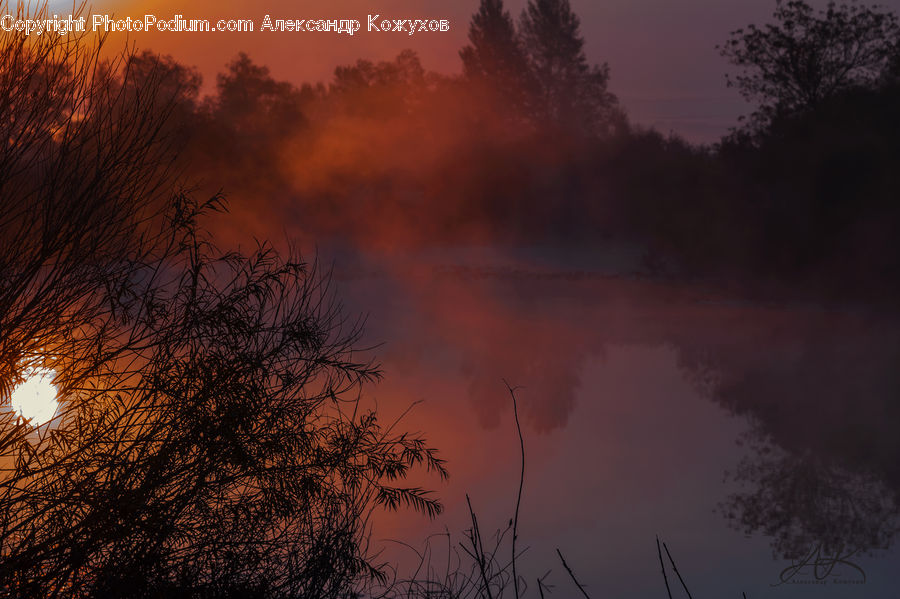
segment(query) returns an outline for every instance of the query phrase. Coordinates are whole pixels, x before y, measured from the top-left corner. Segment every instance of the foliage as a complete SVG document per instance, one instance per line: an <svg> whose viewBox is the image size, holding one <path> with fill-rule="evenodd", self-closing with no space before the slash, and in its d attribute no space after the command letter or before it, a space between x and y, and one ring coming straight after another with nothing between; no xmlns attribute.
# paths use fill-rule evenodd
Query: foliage
<svg viewBox="0 0 900 599"><path fill-rule="evenodd" d="M460 51L464 75L470 80L495 90L499 93L501 102L508 104L511 109L525 109L529 102L529 93L533 91L534 82L530 73L524 48L509 12L505 10L502 0L482 0L477 11L473 16L470 24L468 36L469 44Z"/></svg>
<svg viewBox="0 0 900 599"><path fill-rule="evenodd" d="M817 12L803 0L778 0L773 16L775 23L762 26L752 25L732 32L732 37L718 50L740 71L728 80L728 85L737 88L747 100L759 104L754 118L764 124L777 115L811 109L825 100L855 87L871 85L881 79L893 55L900 35L900 27L894 14L854 2L837 5L833 0L823 9Z"/></svg>
<svg viewBox="0 0 900 599"><path fill-rule="evenodd" d="M224 208L219 196L201 204L173 190L172 161L164 133L175 102L191 95L193 78L172 78L173 64L127 53L111 64L101 60L101 47L86 39L44 36L34 41L10 32L0 44L0 98L4 143L0 158L8 176L0 183L2 234L0 326L4 389L10 390L23 368L38 364L54 369L62 403L51 423L25 423L7 407L0 417L0 589L19 597L236 597L345 597L364 579L383 576L366 547L370 510L409 507L433 517L442 507L426 490L401 484L410 469L420 465L445 478L443 463L421 437L383 426L361 398L362 385L379 377L378 369L356 351L360 324L346 321L323 276L293 253L284 258L264 244L248 255L216 249L200 224L206 213Z"/></svg>
<svg viewBox="0 0 900 599"><path fill-rule="evenodd" d="M110 276L123 275L119 257L135 252L144 224L158 211L165 187L170 183L168 144L161 131L170 108L161 98L128 93L136 72L123 65L127 57L111 64L101 61L102 40L93 46L83 37L35 36L6 32L0 34L0 184L0 383L7 392L22 361L40 352L47 331L74 331L89 324L102 307L95 290ZM148 71L144 79L148 91L159 86L158 75ZM20 6L18 17L26 15Z"/></svg>
<svg viewBox="0 0 900 599"><path fill-rule="evenodd" d="M561 124L572 132L582 130L594 133L611 133L623 124L618 110L616 97L608 91L609 69L607 63L600 66L589 64L584 51L584 40L580 33L580 20L572 10L568 0L530 0L521 17L520 28L524 46L539 89L539 115L551 122Z"/></svg>

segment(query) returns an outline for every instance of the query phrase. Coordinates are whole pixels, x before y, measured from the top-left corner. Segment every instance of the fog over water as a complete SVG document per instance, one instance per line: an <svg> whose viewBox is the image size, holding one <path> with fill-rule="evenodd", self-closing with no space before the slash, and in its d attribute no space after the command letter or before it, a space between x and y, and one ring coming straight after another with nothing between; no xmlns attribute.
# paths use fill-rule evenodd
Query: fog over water
<svg viewBox="0 0 900 599"><path fill-rule="evenodd" d="M652 281L638 274L627 248L576 256L543 248L468 248L363 256L334 251L336 287L349 312L368 314L366 336L384 367L385 380L372 392L386 418L423 399L405 422L425 431L449 461L452 481L438 491L448 510L437 522L390 516L377 518L375 537L396 539L419 546L428 532L459 534L468 526L465 493L471 497L484 531L504 527L514 508L519 459L511 403L502 379L516 386L526 443L526 481L520 521L520 544L530 547L523 561L529 572L554 571L549 579L568 594L570 582L556 559L556 547L595 596L659 597L664 588L655 547L655 535L666 541L694 596L802 596L813 585L817 596L878 596L890 588L897 552L882 550L893 543L897 522L896 359L900 352L897 322L860 309L797 304L763 304L723 297L686 285ZM842 543L836 550L865 572L865 584L838 584L861 578L854 567L838 564L822 585L809 567L775 588L791 556ZM389 552L412 553L388 542Z"/></svg>

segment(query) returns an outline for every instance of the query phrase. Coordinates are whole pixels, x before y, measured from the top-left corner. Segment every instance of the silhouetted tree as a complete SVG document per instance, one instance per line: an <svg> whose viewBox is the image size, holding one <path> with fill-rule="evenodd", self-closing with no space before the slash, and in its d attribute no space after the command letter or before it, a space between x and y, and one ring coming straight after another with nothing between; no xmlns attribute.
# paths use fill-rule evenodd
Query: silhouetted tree
<svg viewBox="0 0 900 599"><path fill-rule="evenodd" d="M236 197L253 197L259 201L260 210L267 210L274 198L283 197L289 192L280 172L286 144L302 135L309 125L305 112L309 96L289 82L273 79L268 68L254 63L246 53L240 52L216 78L215 94L207 97L193 114L192 126L184 131L187 142L187 157L207 195L213 195L223 187ZM252 210L235 202L235 209ZM220 187L209 187L211 180Z"/></svg>
<svg viewBox="0 0 900 599"><path fill-rule="evenodd" d="M539 98L536 118L547 120L573 130L583 130L589 132L606 132L622 123L622 117L618 109L616 97L608 91L609 67L605 63L601 66L589 65L584 50L584 40L580 33L580 20L571 8L568 0L530 0L522 14L520 28L523 42L537 86Z"/></svg>
<svg viewBox="0 0 900 599"><path fill-rule="evenodd" d="M336 112L373 119L402 115L408 117L410 113L420 102L434 74L426 73L416 52L408 49L400 52L394 60L375 63L367 60L358 60L355 65L336 67L326 103L332 115Z"/></svg>
<svg viewBox="0 0 900 599"><path fill-rule="evenodd" d="M803 0L778 0L773 16L775 23L760 27L753 25L734 31L729 41L719 48L722 55L742 71L728 78L728 85L737 88L746 99L759 105L755 118L765 123L776 115L810 109L826 99L854 87L871 85L880 79L894 51L898 33L898 24L895 14L852 2L838 5L830 1L826 8L817 12Z"/></svg>
<svg viewBox="0 0 900 599"><path fill-rule="evenodd" d="M501 101L508 102L511 108L523 108L527 101L527 93L532 82L525 53L509 12L505 10L502 0L482 0L477 11L473 16L470 24L468 36L469 44L460 51L465 76L472 81L489 86L499 91Z"/></svg>
<svg viewBox="0 0 900 599"><path fill-rule="evenodd" d="M255 64L246 53L241 52L234 60L227 65L227 72L218 75L216 85L215 109L221 114L222 118L230 120L234 129L245 135L270 136L273 131L287 133L303 123L302 98L298 90L288 82L278 81L272 78L267 67Z"/></svg>
<svg viewBox="0 0 900 599"><path fill-rule="evenodd" d="M5 175L0 182L0 342L4 396L29 367L53 368L61 404L50 423L27 423L8 407L0 409L0 590L15 597L347 597L361 579L381 576L367 549L368 515L375 506L410 507L432 516L442 507L425 490L398 483L412 467L423 465L445 477L443 464L421 438L382 426L360 400L361 385L379 376L377 368L354 351L360 328L344 318L323 277L293 254L284 258L264 245L247 256L217 249L199 223L204 213L222 208L219 197L200 204L179 193L172 200L171 155L160 138L172 106L171 69L129 54L109 64L89 37L29 36L11 31L0 35L0 159ZM141 87L130 78L140 72Z"/></svg>
<svg viewBox="0 0 900 599"><path fill-rule="evenodd" d="M126 67L129 75L123 83L126 91L131 94L146 94L152 91L156 96L153 100L167 110L161 135L169 146L179 154L195 135L203 120L198 110L200 106L200 91L203 81L202 77L196 69L187 67L177 62L170 56L162 56L146 50L129 56Z"/></svg>
<svg viewBox="0 0 900 599"><path fill-rule="evenodd" d="M73 331L87 325L102 307L96 290L124 272L118 258L136 252L136 241L147 220L160 210L169 190L171 158L162 131L172 105L161 95L159 71L147 70L142 78L142 94L121 93L133 85L135 71L128 68L128 55L111 64L101 60L100 43L91 44L83 37L29 36L11 31L0 34L0 185L0 389L8 392L22 366L45 344L47 331ZM17 17L27 16L21 5Z"/></svg>
<svg viewBox="0 0 900 599"><path fill-rule="evenodd" d="M53 345L53 357L72 364L60 378L65 404L48 429L6 437L1 458L11 465L0 479L0 536L3 540L0 580L19 596L49 596L64 587L70 596L109 597L181 596L344 597L360 580L380 574L365 554L368 512L375 506L411 506L433 516L441 507L422 490L391 485L419 463L445 476L442 465L422 439L382 428L373 412L361 409L355 394L361 384L379 375L371 364L353 359L358 329L346 324L318 274L296 259L283 260L268 247L251 255L219 254L195 226L202 207L184 199L176 202L170 223L174 251L164 253L164 263L133 264L133 271L102 320L100 338L89 340L103 358L65 353L76 345L64 342ZM77 385L67 379L77 372Z"/></svg>

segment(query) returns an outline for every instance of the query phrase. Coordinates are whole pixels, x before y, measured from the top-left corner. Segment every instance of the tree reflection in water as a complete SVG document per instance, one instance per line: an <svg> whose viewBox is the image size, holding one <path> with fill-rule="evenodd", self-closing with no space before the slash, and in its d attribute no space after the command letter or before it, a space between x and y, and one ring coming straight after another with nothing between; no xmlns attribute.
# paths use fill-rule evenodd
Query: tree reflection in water
<svg viewBox="0 0 900 599"><path fill-rule="evenodd" d="M719 510L734 528L747 534L760 533L770 537L775 556L795 560L819 546L824 554L833 555L848 551L872 553L891 548L900 528L900 440L896 433L900 419L897 397L900 390L896 366L900 361L900 337L896 324L881 321L853 322L840 318L830 327L819 326L800 332L770 331L769 343L748 348L744 344L681 348L681 363L690 378L705 396L750 419L753 428L739 441L751 451L727 476L739 488L720 503Z"/></svg>

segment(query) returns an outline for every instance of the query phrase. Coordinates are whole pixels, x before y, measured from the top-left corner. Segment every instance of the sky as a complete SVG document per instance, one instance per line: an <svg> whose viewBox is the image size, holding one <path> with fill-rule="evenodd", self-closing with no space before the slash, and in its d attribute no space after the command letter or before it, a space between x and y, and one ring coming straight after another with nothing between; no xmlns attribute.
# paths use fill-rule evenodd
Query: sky
<svg viewBox="0 0 900 599"><path fill-rule="evenodd" d="M571 5L580 17L589 60L596 63L608 62L611 68L611 89L617 94L634 122L655 127L664 133L673 131L695 142L713 142L735 124L739 116L750 111L737 92L726 87L724 75L729 67L715 49L732 31L747 24L765 22L775 6L772 0L574 0ZM269 66L276 77L296 82L328 80L336 65L355 62L357 58L391 59L403 48L412 48L420 54L426 68L447 73L460 71L458 51L464 44L470 18L477 6L477 0L450 2L439 0L335 0L327 2L268 0L250 2L197 0L189 3L176 0L98 0L92 4L94 11L136 17L149 13L161 19L180 14L189 19L247 18L261 22L266 13L276 18L352 18L365 22L369 13L391 18L434 18L451 20L450 32L412 37L402 33L342 35L284 33L164 34L134 34L132 40L140 46L151 46L201 70L209 81L239 51L247 51L255 61ZM515 17L521 12L525 0L510 0L506 5ZM53 10L67 10L71 3L61 0L50 3ZM900 12L900 0L884 0L881 5ZM824 0L815 0L812 5L824 6Z"/></svg>

